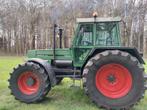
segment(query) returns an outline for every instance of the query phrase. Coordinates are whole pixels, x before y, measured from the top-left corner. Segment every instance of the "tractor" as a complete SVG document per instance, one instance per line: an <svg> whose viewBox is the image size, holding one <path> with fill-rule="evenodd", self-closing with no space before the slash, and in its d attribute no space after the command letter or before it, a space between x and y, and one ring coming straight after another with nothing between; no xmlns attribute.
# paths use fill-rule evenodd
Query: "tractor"
<svg viewBox="0 0 147 110"><path fill-rule="evenodd" d="M82 79L83 83L83 88L86 94L97 106L105 109L112 110L110 109L119 110L124 110L129 109L140 101L144 97L145 91L147 88L146 83L147 77L145 74L143 66L145 63L142 57L143 56L136 48L132 47L126 47L121 45L120 27L119 26L121 21L121 17L114 17L100 18L95 15L90 18L77 18L76 23L77 23L71 47L69 48L62 48L62 29L55 24L54 26L53 41L53 48L47 49L29 50L27 53L27 59L25 63L19 65L12 70L14 71L10 73L9 86L11 93L16 99L25 103L34 103L42 101L51 89L62 81L62 79L66 77L76 79ZM57 31L58 29L59 41L60 46L57 49L56 43L57 43L56 39Z"/></svg>

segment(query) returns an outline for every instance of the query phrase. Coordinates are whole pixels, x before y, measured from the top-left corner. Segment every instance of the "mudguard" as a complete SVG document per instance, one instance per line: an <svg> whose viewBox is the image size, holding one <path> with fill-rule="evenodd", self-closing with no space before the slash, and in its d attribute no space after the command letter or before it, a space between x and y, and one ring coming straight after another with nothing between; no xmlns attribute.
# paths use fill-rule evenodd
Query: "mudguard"
<svg viewBox="0 0 147 110"><path fill-rule="evenodd" d="M88 55L85 61L83 66L81 67L83 68L89 59L95 55L104 51L109 50L118 50L122 51L127 52L138 59L138 60L141 64L145 64L145 63L142 57L143 55L138 52L136 48L130 47L98 47L93 49L92 49L90 53Z"/></svg>
<svg viewBox="0 0 147 110"><path fill-rule="evenodd" d="M56 84L56 78L54 70L53 70L51 65L49 64L47 60L45 60L37 58L30 58L32 59L28 59L27 62L31 62L36 63L43 67L48 74L50 82L51 82L51 86L55 86Z"/></svg>

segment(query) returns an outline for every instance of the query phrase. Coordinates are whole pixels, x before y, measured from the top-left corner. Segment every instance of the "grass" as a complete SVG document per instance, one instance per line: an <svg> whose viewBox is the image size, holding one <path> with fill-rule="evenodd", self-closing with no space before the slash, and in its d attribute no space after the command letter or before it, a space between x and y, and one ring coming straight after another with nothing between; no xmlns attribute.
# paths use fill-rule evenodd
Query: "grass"
<svg viewBox="0 0 147 110"><path fill-rule="evenodd" d="M64 80L61 85L54 87L51 91L47 96L47 97L42 103L36 104L25 104L18 101L14 99L14 97L10 95L10 92L8 88L8 84L7 80L9 77L9 72L11 72L13 67L14 67L18 64L23 62L24 58L22 57L0 57L0 110L32 110L30 109L38 110L100 110L102 109L98 109L95 104L93 104L90 100L84 93L82 88L78 87L69 87L72 85L72 81L69 79L64 79ZM133 110L146 110L147 106L147 93L145 97L138 105L131 109ZM80 85L80 83L78 81L76 84ZM147 71L147 64L145 67Z"/></svg>

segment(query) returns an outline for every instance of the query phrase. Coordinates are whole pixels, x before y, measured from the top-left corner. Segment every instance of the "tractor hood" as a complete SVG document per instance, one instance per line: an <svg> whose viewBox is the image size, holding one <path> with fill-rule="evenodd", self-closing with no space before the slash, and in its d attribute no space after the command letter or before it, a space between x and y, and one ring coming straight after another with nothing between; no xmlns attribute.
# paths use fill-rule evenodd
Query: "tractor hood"
<svg viewBox="0 0 147 110"><path fill-rule="evenodd" d="M40 50L29 50L27 54L27 56L29 59L32 58L39 58L50 61L54 58L53 53L53 49L42 49ZM55 48L55 58L58 59L63 59L72 60L71 49L69 48L61 49L57 48L56 50Z"/></svg>

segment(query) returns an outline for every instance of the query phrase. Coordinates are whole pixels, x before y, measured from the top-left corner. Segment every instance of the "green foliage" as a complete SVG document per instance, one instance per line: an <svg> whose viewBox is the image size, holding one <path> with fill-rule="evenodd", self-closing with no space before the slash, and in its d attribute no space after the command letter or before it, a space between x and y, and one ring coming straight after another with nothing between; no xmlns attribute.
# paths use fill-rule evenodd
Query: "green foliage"
<svg viewBox="0 0 147 110"><path fill-rule="evenodd" d="M84 94L82 87L81 88L77 87L69 87L72 85L72 81L69 79L64 79L64 80L61 84L61 85L54 87L51 91L47 96L47 97L42 103L34 104L25 104L18 101L14 99L14 97L10 95L10 92L8 88L8 84L7 80L9 77L9 72L13 70L11 69L16 66L18 64L22 62L24 58L22 57L0 57L0 110L100 110L102 109L97 109L96 105L92 103L88 97ZM145 99L143 99L139 105L134 107L132 110L146 110L147 106L147 93ZM78 81L77 80L76 84L80 85L80 82ZM145 67L146 67L147 70L147 64Z"/></svg>

